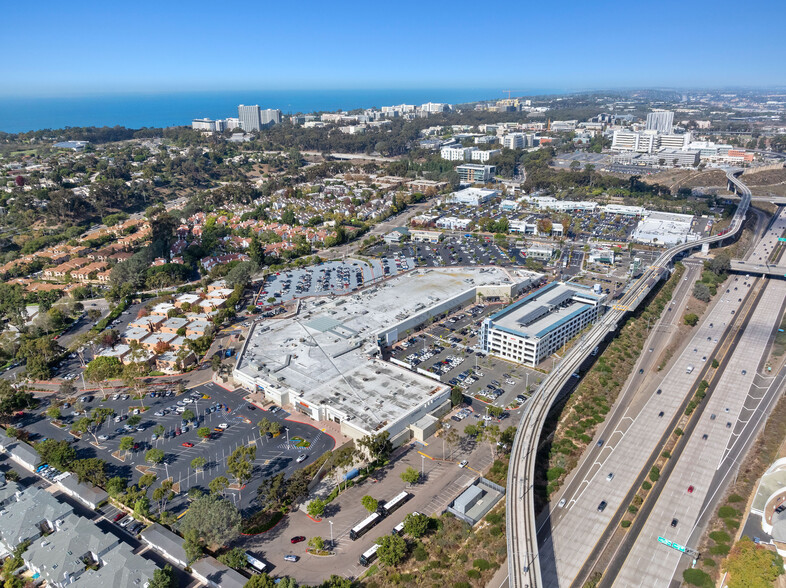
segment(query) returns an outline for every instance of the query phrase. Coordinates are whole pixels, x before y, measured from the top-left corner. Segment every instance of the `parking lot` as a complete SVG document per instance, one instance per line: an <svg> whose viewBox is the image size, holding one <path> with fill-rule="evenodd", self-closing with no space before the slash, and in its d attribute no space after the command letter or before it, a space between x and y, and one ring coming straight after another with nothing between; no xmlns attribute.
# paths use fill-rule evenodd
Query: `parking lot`
<svg viewBox="0 0 786 588"><path fill-rule="evenodd" d="M499 266L522 265L526 262L526 257L517 247L510 247L507 251L492 240L473 238L449 237L436 244L426 243L405 243L397 245L380 244L370 249L368 253L372 255L397 255L415 259L419 266L440 267L454 265L495 265Z"/></svg>
<svg viewBox="0 0 786 588"><path fill-rule="evenodd" d="M477 348L478 334L481 323L485 318L501 309L501 304L475 304L451 315L395 346L391 356L410 365L410 370L422 369L439 376L442 382L459 387L466 396L472 399L471 403L482 415L485 411L486 403L501 407L517 406L524 403L519 397L527 398L544 376L541 372L488 355Z"/></svg>
<svg viewBox="0 0 786 588"><path fill-rule="evenodd" d="M271 303L281 303L304 297L347 294L386 278L391 277L415 267L414 260L405 256L394 256L367 261L330 261L306 268L290 270L269 275L261 286L256 304L261 307Z"/></svg>
<svg viewBox="0 0 786 588"><path fill-rule="evenodd" d="M108 462L108 477L118 475L129 478L132 483L138 481L146 467L145 452L153 448L162 449L165 455L164 462L151 468L158 477L158 482L170 477L180 490L170 509L177 514L186 507L185 495L189 488L197 485L204 490L213 478L224 475L232 482L232 476L226 472L226 460L237 447L253 444L257 447L255 465L246 489L227 490L227 494L241 510L253 505L256 499L255 489L263 479L285 471L287 477L298 468L304 467L335 446L333 438L306 424L285 420L290 414L280 410L274 413L257 408L252 409L243 399L243 391L229 391L213 383L208 383L189 390L182 395L147 397L142 400L110 396L106 401L95 398L83 404L87 410L99 406L113 409L117 416L102 425L96 433L98 444L90 434L77 441L68 431L71 424L80 415L73 415L73 407L62 409L64 428L55 427L43 413L46 408L27 416L21 424L29 433L33 442L46 438L73 441L79 458L98 457ZM271 439L260 434L257 424L264 417L282 424L282 434ZM127 436L134 437L135 449L126 453L119 451L120 440ZM195 457L204 457L207 461L203 471L196 471L189 466ZM141 423L130 427L126 422L136 409L140 411ZM211 438L203 441L196 433L198 427L208 427L212 433ZM184 410L191 410L195 416L188 424L184 423L183 414ZM297 447L296 436L310 444L307 448ZM296 461L301 454L307 456L300 464Z"/></svg>

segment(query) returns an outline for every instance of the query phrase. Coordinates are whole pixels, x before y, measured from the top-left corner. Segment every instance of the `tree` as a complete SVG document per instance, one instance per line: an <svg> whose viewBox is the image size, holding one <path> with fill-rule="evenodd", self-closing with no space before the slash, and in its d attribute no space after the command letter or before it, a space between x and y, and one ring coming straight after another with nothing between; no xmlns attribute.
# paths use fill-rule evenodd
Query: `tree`
<svg viewBox="0 0 786 588"><path fill-rule="evenodd" d="M401 479L406 483L411 484L417 483L420 479L420 472L416 469L410 466L405 471L400 474Z"/></svg>
<svg viewBox="0 0 786 588"><path fill-rule="evenodd" d="M220 476L213 479L208 485L211 494L215 495L219 495L223 496L224 492L229 485L229 481L225 476Z"/></svg>
<svg viewBox="0 0 786 588"><path fill-rule="evenodd" d="M199 532L195 529L190 529L183 532L184 539L183 546L189 564L199 559L203 554L203 547Z"/></svg>
<svg viewBox="0 0 786 588"><path fill-rule="evenodd" d="M446 435L444 439L448 447L450 453L452 456L453 450L460 439L460 435L458 433L455 429L450 429Z"/></svg>
<svg viewBox="0 0 786 588"><path fill-rule="evenodd" d="M164 426L159 424L160 425L156 425L153 429L152 432L159 437L160 437L164 434L165 430Z"/></svg>
<svg viewBox="0 0 786 588"><path fill-rule="evenodd" d="M732 548L729 554L722 564L722 569L729 574L728 583L728 588L754 588L771 586L774 581L785 572L782 558L777 552L768 550L762 546L756 544L748 537L743 536Z"/></svg>
<svg viewBox="0 0 786 588"><path fill-rule="evenodd" d="M72 471L77 474L79 483L85 482L89 482L95 486L99 486L103 487L106 483L106 469L107 465L105 461L99 458L87 458L74 461L71 467Z"/></svg>
<svg viewBox="0 0 786 588"><path fill-rule="evenodd" d="M221 364L221 359L220 355L217 353L211 357L211 367L212 371L216 372L220 370Z"/></svg>
<svg viewBox="0 0 786 588"><path fill-rule="evenodd" d="M148 473L150 474L145 474L141 476L138 482L138 486L141 488L148 488L154 484L157 478L157 475L153 473Z"/></svg>
<svg viewBox="0 0 786 588"><path fill-rule="evenodd" d="M325 545L323 537L317 536L313 536L315 537L310 538L308 542L308 546L316 550L323 550Z"/></svg>
<svg viewBox="0 0 786 588"><path fill-rule="evenodd" d="M323 516L326 506L326 502L318 498L314 498L308 503L307 508L307 512L311 517L319 519Z"/></svg>
<svg viewBox="0 0 786 588"><path fill-rule="evenodd" d="M145 496L143 496L137 500L134 506L134 516L137 518L147 518L150 513L150 500Z"/></svg>
<svg viewBox="0 0 786 588"><path fill-rule="evenodd" d="M154 573L152 580L147 585L148 588L177 588L178 584L177 580L172 567L168 564L163 568L157 568Z"/></svg>
<svg viewBox="0 0 786 588"><path fill-rule="evenodd" d="M329 579L323 582L320 588L353 588L353 581L343 577L332 574Z"/></svg>
<svg viewBox="0 0 786 588"><path fill-rule="evenodd" d="M159 515L165 510L167 504L175 495L172 489L174 484L172 480L168 479L163 481L161 485L153 491L152 498L157 502Z"/></svg>
<svg viewBox="0 0 786 588"><path fill-rule="evenodd" d="M156 448L148 450L145 454L145 461L152 464L156 465L160 463L164 460L165 455L163 451Z"/></svg>
<svg viewBox="0 0 786 588"><path fill-rule="evenodd" d="M107 483L105 488L107 492L111 497L116 498L120 495L126 490L127 486L127 479L119 476L114 477L109 479Z"/></svg>
<svg viewBox="0 0 786 588"><path fill-rule="evenodd" d="M191 468L197 471L202 471L206 465L207 461L204 457L198 456L193 459L190 464Z"/></svg>
<svg viewBox="0 0 786 588"><path fill-rule="evenodd" d="M241 547L235 547L218 556L217 559L223 564L233 568L240 569L246 567L247 563L245 552Z"/></svg>
<svg viewBox="0 0 786 588"><path fill-rule="evenodd" d="M183 519L181 524L184 531L195 530L206 544L220 546L237 534L241 520L240 513L231 503L215 495L206 495L192 502L190 507Z"/></svg>
<svg viewBox="0 0 786 588"><path fill-rule="evenodd" d="M134 445L135 445L134 438L130 436L126 436L121 438L119 445L119 450L124 451L126 455L128 451L133 449Z"/></svg>
<svg viewBox="0 0 786 588"><path fill-rule="evenodd" d="M34 407L37 403L31 394L22 390L17 390L12 387L9 381L5 380L0 380L0 416L8 416L17 411Z"/></svg>
<svg viewBox="0 0 786 588"><path fill-rule="evenodd" d="M197 435L203 439L204 440L205 440L210 437L211 433L209 427L201 427L197 429Z"/></svg>
<svg viewBox="0 0 786 588"><path fill-rule="evenodd" d="M361 498L361 503L366 510L370 513L377 511L379 507L379 501L368 495L366 495Z"/></svg>
<svg viewBox="0 0 786 588"><path fill-rule="evenodd" d="M68 441L57 441L50 439L37 443L34 447L43 461L61 470L68 470L73 461L76 459L76 451Z"/></svg>
<svg viewBox="0 0 786 588"><path fill-rule="evenodd" d="M127 420L127 424L132 427L135 427L141 423L142 419L141 415L131 415Z"/></svg>
<svg viewBox="0 0 786 588"><path fill-rule="evenodd" d="M709 263L709 269L717 275L721 275L729 273L731 267L730 262L731 261L729 255L725 253L718 253Z"/></svg>
<svg viewBox="0 0 786 588"><path fill-rule="evenodd" d="M68 380L63 380L58 389L59 394L63 397L69 397L73 395L76 391L76 387L73 382L74 381Z"/></svg>
<svg viewBox="0 0 786 588"><path fill-rule="evenodd" d="M684 323L689 326L694 326L698 323L699 317L694 313L687 313L684 317Z"/></svg>
<svg viewBox="0 0 786 588"><path fill-rule="evenodd" d="M694 286L693 291L693 296L697 299L704 302L709 302L711 299L711 293L709 288L707 284L701 282L697 282Z"/></svg>
<svg viewBox="0 0 786 588"><path fill-rule="evenodd" d="M553 227L552 221L547 218L542 218L537 221L537 229L539 234L543 234L547 235L551 234Z"/></svg>
<svg viewBox="0 0 786 588"><path fill-rule="evenodd" d="M377 555L380 561L386 565L391 566L397 566L404 558L407 550L406 541L401 537L397 535L386 535L376 540L380 546L377 551Z"/></svg>
<svg viewBox="0 0 786 588"><path fill-rule="evenodd" d="M361 438L358 442L360 446L365 448L373 459L379 460L383 460L387 459L392 451L392 445L389 439L390 435L388 431L384 431L374 435L369 435Z"/></svg>
<svg viewBox="0 0 786 588"><path fill-rule="evenodd" d="M249 445L239 447L230 455L227 461L227 472L234 477L238 486L242 488L251 478L253 469L253 465L256 455L256 445Z"/></svg>
<svg viewBox="0 0 786 588"><path fill-rule="evenodd" d="M255 574L244 584L244 588L276 588L276 585L273 579L265 573Z"/></svg>
<svg viewBox="0 0 786 588"><path fill-rule="evenodd" d="M416 538L423 536L427 532L430 522L430 518L426 515L419 513L409 513L404 519L404 533L411 537Z"/></svg>
<svg viewBox="0 0 786 588"><path fill-rule="evenodd" d="M192 421L195 419L195 415L193 411L191 409L188 409L184 410L181 416L183 420L188 421Z"/></svg>
<svg viewBox="0 0 786 588"><path fill-rule="evenodd" d="M258 424L259 430L261 435L264 435L269 432L274 435L280 433L281 426L279 422L270 420L265 417Z"/></svg>
<svg viewBox="0 0 786 588"><path fill-rule="evenodd" d="M461 388L457 386L454 386L451 391L451 404L453 407L457 406L463 402L463 394Z"/></svg>
<svg viewBox="0 0 786 588"><path fill-rule="evenodd" d="M88 381L102 385L106 380L118 378L123 372L123 366L117 357L109 357L99 356L91 361L85 369L84 376Z"/></svg>
<svg viewBox="0 0 786 588"><path fill-rule="evenodd" d="M46 414L50 419L55 420L61 418L61 409L57 406L51 406L47 409Z"/></svg>

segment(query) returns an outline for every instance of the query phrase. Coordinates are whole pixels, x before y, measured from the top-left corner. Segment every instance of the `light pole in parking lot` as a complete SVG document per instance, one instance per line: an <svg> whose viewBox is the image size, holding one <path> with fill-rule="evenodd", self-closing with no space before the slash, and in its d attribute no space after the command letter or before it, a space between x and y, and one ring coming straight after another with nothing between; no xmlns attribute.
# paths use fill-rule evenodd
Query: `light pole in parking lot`
<svg viewBox="0 0 786 588"><path fill-rule="evenodd" d="M425 456L423 455L421 455L422 462L421 469L421 478L423 478L424 474L424 468Z"/></svg>
<svg viewBox="0 0 786 588"><path fill-rule="evenodd" d="M328 521L330 525L331 541L331 549L335 548L334 547L333 530L333 521L331 520L329 521Z"/></svg>

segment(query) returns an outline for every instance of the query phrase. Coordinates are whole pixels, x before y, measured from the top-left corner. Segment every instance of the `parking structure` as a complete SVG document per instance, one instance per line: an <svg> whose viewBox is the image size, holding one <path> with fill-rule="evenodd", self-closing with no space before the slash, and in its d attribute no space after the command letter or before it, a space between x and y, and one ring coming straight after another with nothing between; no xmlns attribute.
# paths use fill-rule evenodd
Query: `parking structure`
<svg viewBox="0 0 786 588"><path fill-rule="evenodd" d="M206 491L209 481L221 475L233 482L232 476L226 471L226 460L237 447L253 444L257 447L252 477L245 490L227 490L227 495L241 510L255 504L256 494L247 488L255 489L263 479L284 472L287 477L297 469L305 467L335 445L334 438L305 423L287 420L289 413L282 410L266 411L245 402L241 391L230 391L211 382L188 390L179 396L172 390L139 400L124 394L109 395L106 400L91 398L84 404L86 411L99 406L113 409L117 415L104 423L96 433L98 444L89 433L79 440L68 432L71 424L81 416L63 409L63 429L53 425L44 414L46 406L27 414L20 424L30 435L31 441L40 441L45 438L72 441L79 458L98 457L108 462L108 477L119 475L128 478L130 483L136 483L147 469L156 474L159 482L169 476L181 490L169 509L177 513L188 507L185 498L189 487L198 486ZM260 434L257 424L263 418L280 422L282 429L278 436L271 438ZM165 458L162 464L152 467L145 462L145 453L152 448L164 450ZM127 436L134 438L134 449L128 452L119 452L120 439ZM190 464L195 457L203 457L207 462L202 472L192 469ZM196 434L199 427L209 427L212 436L204 441ZM126 421L138 410L142 419L139 425L129 426ZM185 422L182 415L188 409L196 415L193 420ZM160 425L163 429L162 435L155 435L154 431ZM307 456L301 462L296 461L301 455Z"/></svg>

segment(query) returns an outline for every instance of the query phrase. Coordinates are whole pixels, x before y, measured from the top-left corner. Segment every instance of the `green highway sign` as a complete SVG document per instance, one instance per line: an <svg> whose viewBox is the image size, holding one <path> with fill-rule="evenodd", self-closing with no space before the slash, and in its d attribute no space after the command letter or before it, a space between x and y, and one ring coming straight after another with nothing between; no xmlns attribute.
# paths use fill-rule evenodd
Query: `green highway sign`
<svg viewBox="0 0 786 588"><path fill-rule="evenodd" d="M779 240L778 241L782 242L786 242L786 238L782 237L781 237L777 239Z"/></svg>
<svg viewBox="0 0 786 588"><path fill-rule="evenodd" d="M657 541L680 552L685 553L687 548L675 542L669 540L662 537L658 536Z"/></svg>

